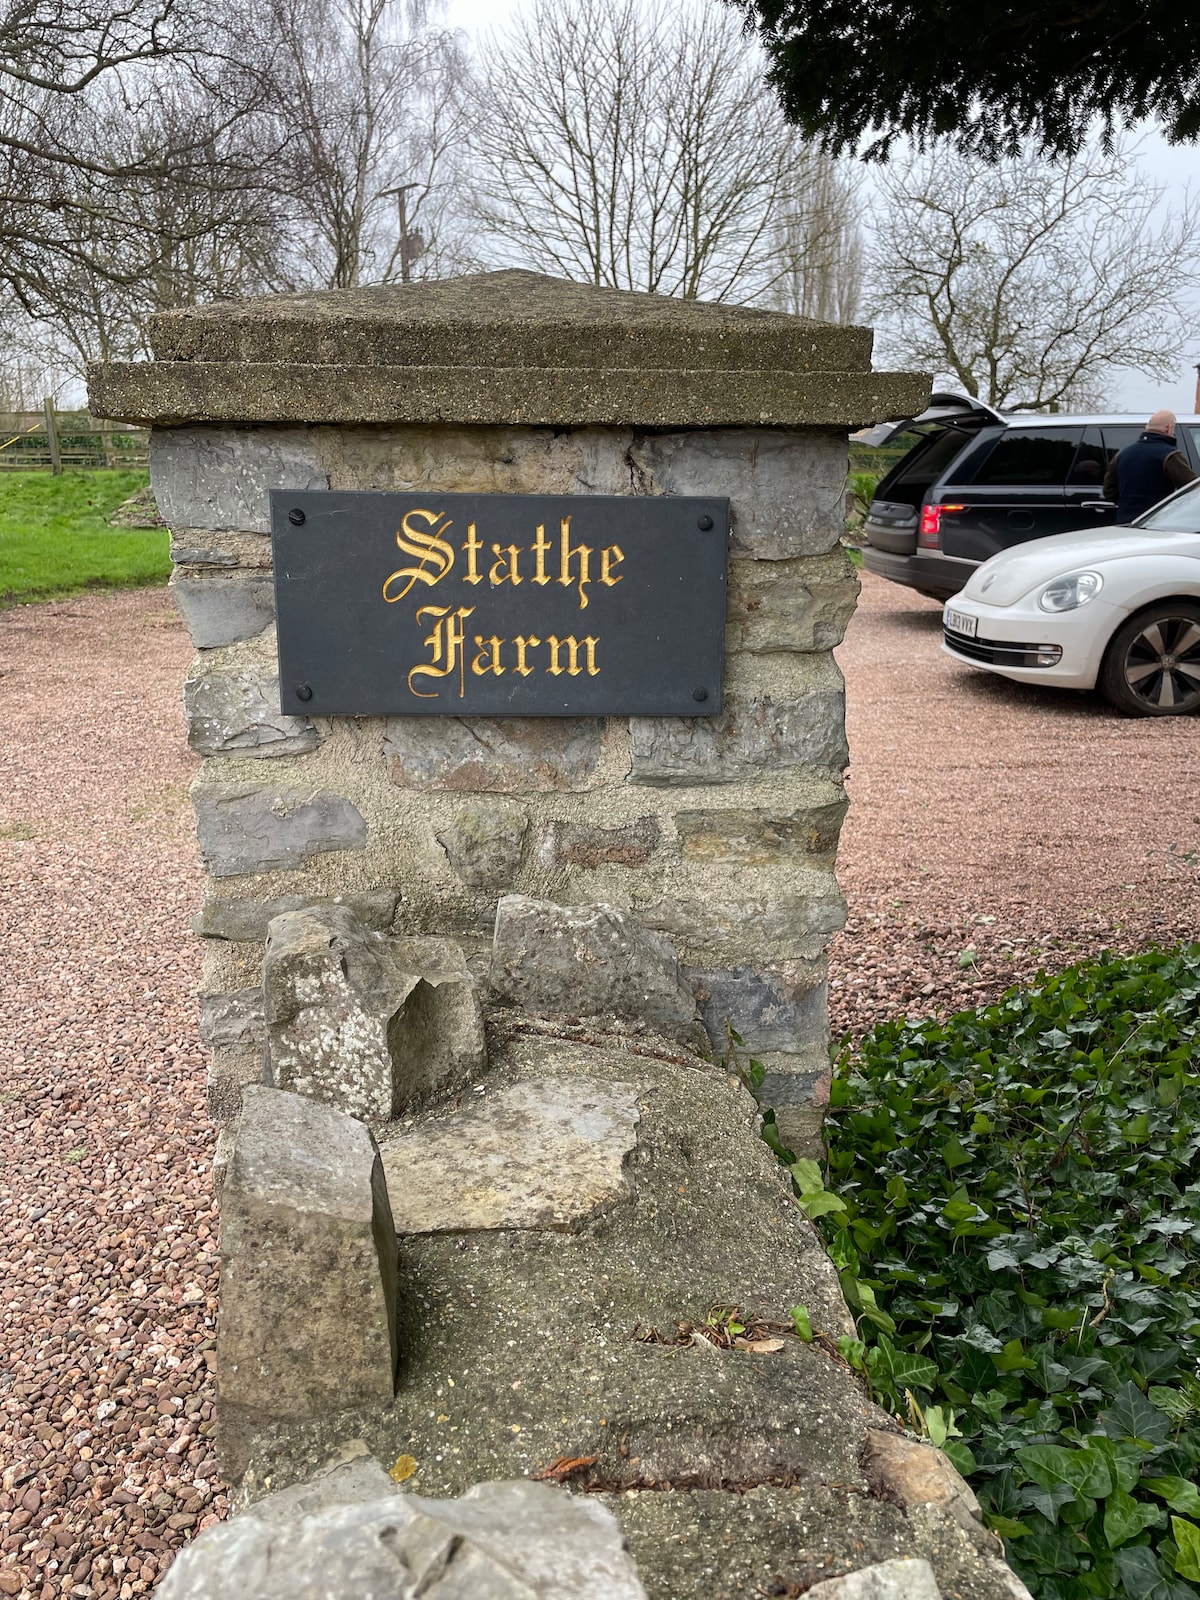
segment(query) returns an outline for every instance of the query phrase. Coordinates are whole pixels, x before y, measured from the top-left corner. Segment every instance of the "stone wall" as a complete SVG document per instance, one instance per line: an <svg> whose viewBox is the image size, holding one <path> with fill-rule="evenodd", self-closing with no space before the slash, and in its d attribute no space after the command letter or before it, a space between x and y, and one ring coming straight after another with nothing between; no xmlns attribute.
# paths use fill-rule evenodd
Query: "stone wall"
<svg viewBox="0 0 1200 1600"><path fill-rule="evenodd" d="M270 916L314 901L343 899L370 925L412 935L452 935L470 954L489 948L498 898L515 892L562 904L611 903L674 941L718 1052L729 1022L770 1071L765 1093L785 1125L828 1063L824 948L843 916L832 868L845 800L842 678L831 656L853 607L858 581L838 542L846 458L845 433L821 428L648 430L498 426L202 426L155 429L150 445L154 492L172 535L174 592L198 652L184 689L190 743L205 760L192 792L209 884L195 925L208 944L202 1016L214 1063L211 1109L220 1122L237 1112L239 1084L261 1075L261 948ZM725 711L717 718L517 719L286 717L278 712L268 501L270 488L729 496L732 510Z"/></svg>

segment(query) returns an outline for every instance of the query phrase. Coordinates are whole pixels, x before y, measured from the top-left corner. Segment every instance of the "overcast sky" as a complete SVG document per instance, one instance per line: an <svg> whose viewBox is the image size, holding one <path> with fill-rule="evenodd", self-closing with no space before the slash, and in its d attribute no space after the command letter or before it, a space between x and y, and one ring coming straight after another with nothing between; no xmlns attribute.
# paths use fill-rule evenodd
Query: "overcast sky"
<svg viewBox="0 0 1200 1600"><path fill-rule="evenodd" d="M1161 385L1139 373L1124 371L1114 373L1110 389L1110 403L1114 411L1147 412L1166 406L1181 414L1195 411L1196 363L1200 362L1200 301L1197 302L1193 339L1181 352L1175 380ZM1200 199L1200 146L1171 147L1151 126L1143 130L1138 166L1153 183L1165 186L1163 206L1178 208L1189 185ZM520 0L446 0L445 20L476 38L492 27L500 26L519 8Z"/></svg>

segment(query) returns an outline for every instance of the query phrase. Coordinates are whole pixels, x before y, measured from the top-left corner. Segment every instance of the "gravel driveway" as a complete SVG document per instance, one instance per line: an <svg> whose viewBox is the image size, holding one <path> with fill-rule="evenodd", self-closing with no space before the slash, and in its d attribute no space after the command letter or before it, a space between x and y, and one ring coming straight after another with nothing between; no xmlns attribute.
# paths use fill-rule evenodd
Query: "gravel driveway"
<svg viewBox="0 0 1200 1600"><path fill-rule="evenodd" d="M149 1590L175 1548L225 1508L211 1450L215 1227L209 1180L212 1146L192 1004L200 958L187 926L201 889L185 789L194 765L185 745L178 699L190 649L164 590L89 597L0 613L0 1110L4 1157L0 1194L0 1595L129 1597ZM960 668L938 653L938 608L871 577L840 658L849 682L852 805L839 866L852 916L834 954L834 1027L858 1030L886 1014L976 1003L1036 969L1100 949L1193 936L1200 904L1197 721L1125 722L1093 702L1027 690Z"/></svg>
<svg viewBox="0 0 1200 1600"><path fill-rule="evenodd" d="M1019 685L961 665L940 652L940 607L866 572L859 606L838 657L847 681L851 808L842 836L838 870L851 915L833 950L831 1004L835 1031L859 1031L885 1016L957 1009L983 1003L1044 965L1058 968L1107 948L1123 952L1200 936L1200 718L1125 719L1094 697Z"/></svg>
<svg viewBox="0 0 1200 1600"><path fill-rule="evenodd" d="M147 1592L175 1549L206 1516L223 1512L211 1449L212 1391L207 1371L215 1310L215 1222L209 1178L212 1139L203 1108L204 1066L195 1031L193 997L200 960L187 926L201 886L185 791L194 763L184 739L178 700L191 649L164 590L144 590L0 612L0 1114L4 1162L0 1188L0 1595L129 1595Z"/></svg>

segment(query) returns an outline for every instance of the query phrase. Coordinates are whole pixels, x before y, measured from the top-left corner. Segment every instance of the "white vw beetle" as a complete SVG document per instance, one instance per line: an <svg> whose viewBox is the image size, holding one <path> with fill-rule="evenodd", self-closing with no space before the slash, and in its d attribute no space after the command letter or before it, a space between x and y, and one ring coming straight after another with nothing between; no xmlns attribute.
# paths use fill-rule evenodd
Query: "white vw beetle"
<svg viewBox="0 0 1200 1600"><path fill-rule="evenodd" d="M1098 688L1116 708L1130 715L1176 715L1200 710L1200 481L1183 488L1129 525L1057 535L1014 546L983 563L944 608L944 650L956 660L1014 679L1082 690Z"/></svg>

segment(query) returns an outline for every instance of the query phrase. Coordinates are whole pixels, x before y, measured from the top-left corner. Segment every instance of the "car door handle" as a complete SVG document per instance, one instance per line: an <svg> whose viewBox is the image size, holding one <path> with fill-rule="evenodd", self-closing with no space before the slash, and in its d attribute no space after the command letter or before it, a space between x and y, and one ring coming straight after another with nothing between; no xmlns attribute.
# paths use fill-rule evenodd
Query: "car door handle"
<svg viewBox="0 0 1200 1600"><path fill-rule="evenodd" d="M1111 510L1116 509L1115 503L1103 500L1081 502L1081 509Z"/></svg>

